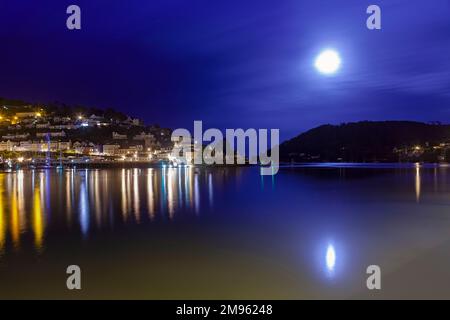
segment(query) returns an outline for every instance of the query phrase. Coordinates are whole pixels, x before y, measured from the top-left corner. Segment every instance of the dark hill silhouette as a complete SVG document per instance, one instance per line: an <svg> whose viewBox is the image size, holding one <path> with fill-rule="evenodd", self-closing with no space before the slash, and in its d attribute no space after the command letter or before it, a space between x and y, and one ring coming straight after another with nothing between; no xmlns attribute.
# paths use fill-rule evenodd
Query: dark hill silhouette
<svg viewBox="0 0 450 320"><path fill-rule="evenodd" d="M339 125L323 125L307 131L292 139L280 144L280 158L281 162L324 161L342 161L357 162L410 160L411 150L415 146L420 146L420 153L416 152L413 157L415 160L434 161L438 160L443 151L432 147L444 142L450 141L450 125L443 125L439 123L430 124L410 121L364 121L352 123L346 123Z"/></svg>

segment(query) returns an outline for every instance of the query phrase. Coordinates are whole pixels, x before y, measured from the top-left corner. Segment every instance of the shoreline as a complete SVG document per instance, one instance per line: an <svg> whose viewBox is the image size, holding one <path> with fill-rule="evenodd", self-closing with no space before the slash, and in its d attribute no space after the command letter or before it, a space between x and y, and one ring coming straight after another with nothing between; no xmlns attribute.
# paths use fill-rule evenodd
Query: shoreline
<svg viewBox="0 0 450 320"><path fill-rule="evenodd" d="M255 165L244 164L242 165L237 164L231 165L208 165L202 164L198 165L194 164L186 165L175 165L168 162L146 162L142 161L124 162L94 162L65 163L61 165L57 164L46 165L42 163L36 165L28 163L16 164L9 166L5 163L0 164L0 171L11 170L37 170L54 169L58 170L71 169L130 169L136 168L138 169L155 168L227 168L250 167Z"/></svg>
<svg viewBox="0 0 450 320"><path fill-rule="evenodd" d="M221 168L262 168L262 166L249 164L219 165L192 164L188 165L175 165L168 162L146 162L134 161L132 162L87 162L73 163L58 165L54 164L46 165L42 163L34 165L30 163L16 164L9 166L5 163L0 164L0 172L22 170L47 170L86 169L126 169L169 168L206 168L210 169ZM346 162L305 162L303 163L281 163L277 166L281 169L297 168L352 169L401 169L428 168L445 168L450 167L450 163L436 163L416 162L390 163Z"/></svg>

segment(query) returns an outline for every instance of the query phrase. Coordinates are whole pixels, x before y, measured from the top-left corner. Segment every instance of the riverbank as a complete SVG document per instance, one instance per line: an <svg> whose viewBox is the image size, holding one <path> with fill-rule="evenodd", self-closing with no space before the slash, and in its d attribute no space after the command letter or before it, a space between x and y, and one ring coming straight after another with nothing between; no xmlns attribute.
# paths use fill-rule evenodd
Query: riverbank
<svg viewBox="0 0 450 320"><path fill-rule="evenodd" d="M48 164L44 163L11 163L13 164L3 163L0 164L0 170L9 170L32 169L65 169L63 168L72 169L118 169L122 168L126 169L135 168L174 168L181 167L179 168L194 167L212 167L216 168L233 167L247 167L252 166L247 164L241 165L207 165L203 164L199 165L194 165L176 164L169 161L84 161L86 162L52 163Z"/></svg>

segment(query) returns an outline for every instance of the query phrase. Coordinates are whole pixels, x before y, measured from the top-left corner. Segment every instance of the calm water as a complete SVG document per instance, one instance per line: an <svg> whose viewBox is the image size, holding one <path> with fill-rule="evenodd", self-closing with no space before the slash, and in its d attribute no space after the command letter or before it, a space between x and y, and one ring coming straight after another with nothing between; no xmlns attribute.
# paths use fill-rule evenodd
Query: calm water
<svg viewBox="0 0 450 320"><path fill-rule="evenodd" d="M308 166L282 169L276 177L261 177L256 168L197 169L191 168L41 171L0 172L0 298L315 298L450 298L450 167L346 167ZM382 291L374 292L366 290L366 266L376 264L382 268ZM78 264L82 270L82 291L65 290L66 266Z"/></svg>

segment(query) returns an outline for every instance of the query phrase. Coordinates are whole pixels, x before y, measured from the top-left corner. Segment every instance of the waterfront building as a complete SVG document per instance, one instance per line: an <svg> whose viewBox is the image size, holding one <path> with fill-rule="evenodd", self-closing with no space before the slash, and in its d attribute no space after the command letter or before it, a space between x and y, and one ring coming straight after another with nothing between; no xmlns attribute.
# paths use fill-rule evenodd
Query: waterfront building
<svg viewBox="0 0 450 320"><path fill-rule="evenodd" d="M116 144L106 144L104 145L103 146L103 153L107 155L115 155L117 150L120 149L120 145Z"/></svg>
<svg viewBox="0 0 450 320"><path fill-rule="evenodd" d="M70 150L72 145L71 141L59 141L58 144L58 149L59 151L63 151Z"/></svg>
<svg viewBox="0 0 450 320"><path fill-rule="evenodd" d="M14 142L7 140L9 141L1 141L0 144L0 151L12 151L14 148L14 144L15 146Z"/></svg>

